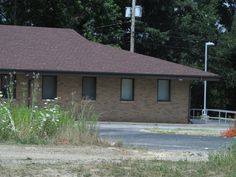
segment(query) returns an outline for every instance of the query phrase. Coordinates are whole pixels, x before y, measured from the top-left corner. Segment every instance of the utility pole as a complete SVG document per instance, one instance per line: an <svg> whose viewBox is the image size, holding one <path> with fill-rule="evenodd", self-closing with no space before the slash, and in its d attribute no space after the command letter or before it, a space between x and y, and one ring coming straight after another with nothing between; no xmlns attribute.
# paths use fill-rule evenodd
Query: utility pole
<svg viewBox="0 0 236 177"><path fill-rule="evenodd" d="M139 5L136 6L136 0L132 0L132 7L126 7L125 16L127 18L131 18L131 22L130 37L130 51L133 52L134 52L134 48L135 36L135 18L138 17L142 17L142 7Z"/></svg>
<svg viewBox="0 0 236 177"><path fill-rule="evenodd" d="M17 25L17 18L16 20L17 16L16 18L17 12L17 0L15 0L14 3L14 25Z"/></svg>
<svg viewBox="0 0 236 177"><path fill-rule="evenodd" d="M134 44L135 30L135 14L136 0L132 0L132 7L131 14L132 12L131 17L131 34L130 38L131 36L130 43L130 51L133 52L134 52Z"/></svg>

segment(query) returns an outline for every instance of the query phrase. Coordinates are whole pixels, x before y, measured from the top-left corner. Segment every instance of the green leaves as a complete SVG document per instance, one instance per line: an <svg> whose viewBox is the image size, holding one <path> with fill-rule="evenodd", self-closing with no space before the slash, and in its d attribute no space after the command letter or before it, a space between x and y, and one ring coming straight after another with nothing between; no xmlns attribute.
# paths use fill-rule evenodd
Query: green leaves
<svg viewBox="0 0 236 177"><path fill-rule="evenodd" d="M84 36L90 40L103 43L105 44L120 45L121 43L121 36L123 32L122 33L121 26L121 10L118 5L117 6L113 0L81 0L80 3L81 4L78 15L77 19L78 19L76 26L77 30L82 32Z"/></svg>
<svg viewBox="0 0 236 177"><path fill-rule="evenodd" d="M23 1L16 0L14 1L6 0L1 2L0 11L1 16L7 17L5 23L0 19L0 23L8 24L25 25L34 26L57 27L68 27L73 28L90 40L101 42L105 44L120 45L121 43L121 37L123 33L121 29L121 15L122 17L121 10L117 4L115 4L114 0L56 0L52 1L44 0L21 0Z"/></svg>

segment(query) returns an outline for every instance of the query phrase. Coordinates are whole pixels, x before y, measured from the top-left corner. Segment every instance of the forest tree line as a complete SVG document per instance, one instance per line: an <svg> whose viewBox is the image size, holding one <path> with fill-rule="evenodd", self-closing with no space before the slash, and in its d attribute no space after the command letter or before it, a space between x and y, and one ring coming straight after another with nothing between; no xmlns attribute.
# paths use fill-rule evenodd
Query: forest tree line
<svg viewBox="0 0 236 177"><path fill-rule="evenodd" d="M204 66L204 45L206 41L213 41L216 45L209 48L208 63L208 70L220 75L222 79L218 82L212 82L208 84L208 108L215 108L236 110L236 8L236 0L137 0L137 4L143 6L143 13L142 17L136 19L135 45L135 52L198 68L203 70ZM125 7L131 6L131 0L0 0L0 24L7 24L50 27L60 27L73 28L88 39L97 42L118 47L129 50L130 30L130 19L124 17ZM192 83L192 107L202 107L203 84Z"/></svg>

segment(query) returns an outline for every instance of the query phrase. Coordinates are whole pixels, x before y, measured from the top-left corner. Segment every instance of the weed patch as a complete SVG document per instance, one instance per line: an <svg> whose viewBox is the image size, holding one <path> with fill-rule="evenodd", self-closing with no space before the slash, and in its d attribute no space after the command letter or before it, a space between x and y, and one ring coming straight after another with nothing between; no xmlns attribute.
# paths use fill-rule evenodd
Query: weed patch
<svg viewBox="0 0 236 177"><path fill-rule="evenodd" d="M18 105L9 104L6 102L1 102L0 109L1 120L0 121L0 139L2 142L7 141L14 141L18 143L27 144L46 144L50 143L61 144L96 144L100 142L100 141L97 135L97 121L99 117L92 108L89 101L83 100L79 104L73 106L79 106L83 108L80 110L76 114L70 110L66 111L56 103L48 104L44 107L37 107L39 106L30 107Z"/></svg>
<svg viewBox="0 0 236 177"><path fill-rule="evenodd" d="M171 161L149 160L125 160L118 162L108 163L110 162L104 162L97 165L96 168L99 169L93 176L116 176L123 177L121 176L130 177L136 176L143 177L147 176L152 177L160 176L167 177L190 177L188 176L195 177L213 177L217 176L226 177L234 177L236 173L236 144L229 149L225 152L210 154L209 161L203 162L199 162L179 161L175 162Z"/></svg>

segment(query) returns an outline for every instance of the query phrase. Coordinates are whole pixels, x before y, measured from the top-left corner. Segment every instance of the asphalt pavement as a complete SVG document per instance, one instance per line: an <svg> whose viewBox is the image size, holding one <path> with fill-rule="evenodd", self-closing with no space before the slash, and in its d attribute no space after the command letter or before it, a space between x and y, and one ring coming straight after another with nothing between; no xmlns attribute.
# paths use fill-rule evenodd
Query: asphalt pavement
<svg viewBox="0 0 236 177"><path fill-rule="evenodd" d="M228 148L232 143L236 143L236 138L229 138L209 136L182 135L170 134L165 134L151 133L144 131L147 128L154 128L158 126L161 127L165 126L168 128L184 127L191 128L200 128L204 127L203 125L199 125L167 124L157 124L127 123L119 122L121 123L104 122L100 122L99 125L100 128L99 133L101 138L116 142L120 141L126 146L144 148L148 149L171 150L186 150L207 151L218 150ZM223 130L228 128L226 126L212 125L205 125L205 129L206 128Z"/></svg>

